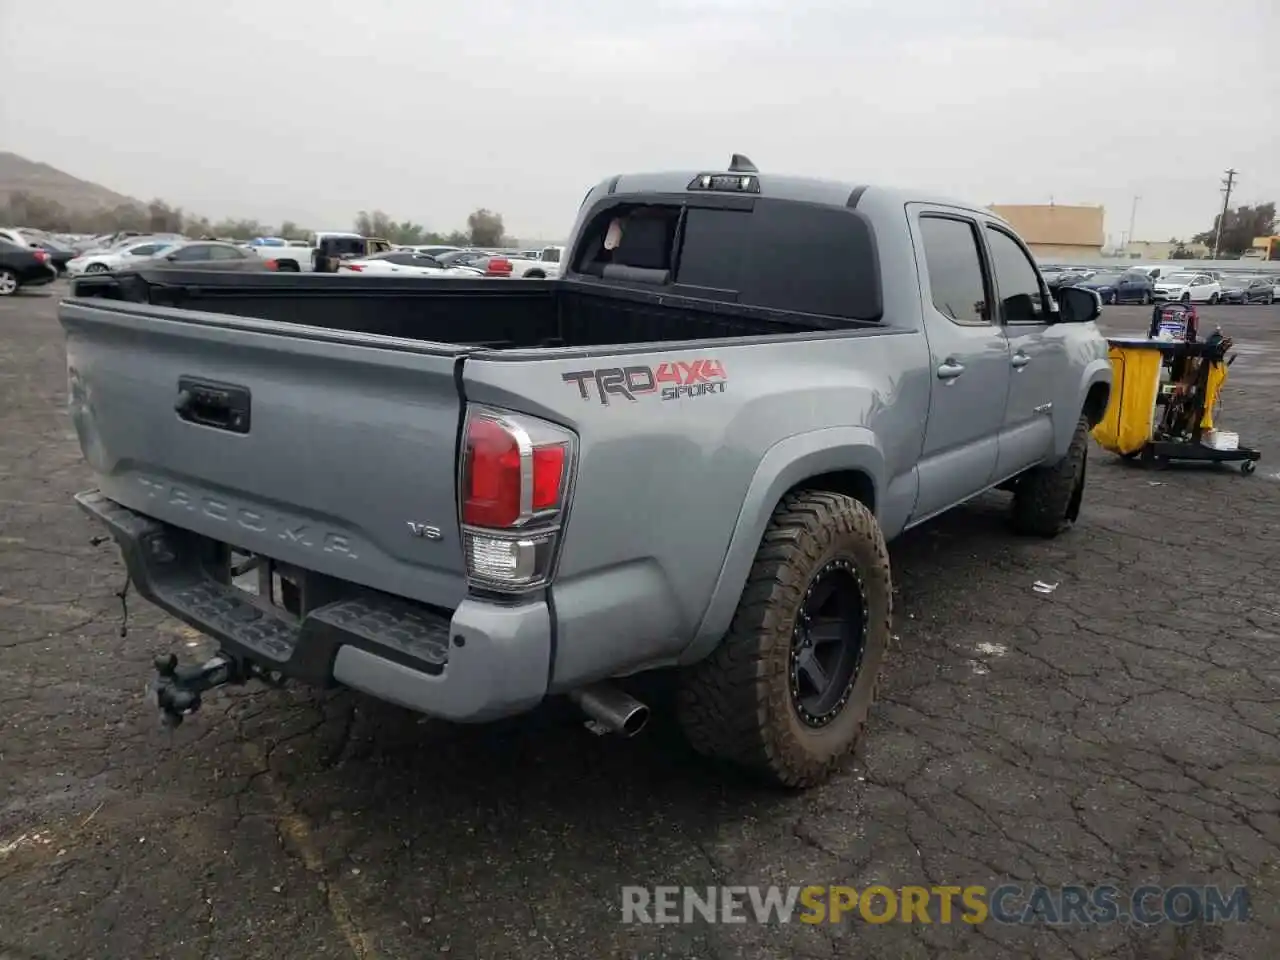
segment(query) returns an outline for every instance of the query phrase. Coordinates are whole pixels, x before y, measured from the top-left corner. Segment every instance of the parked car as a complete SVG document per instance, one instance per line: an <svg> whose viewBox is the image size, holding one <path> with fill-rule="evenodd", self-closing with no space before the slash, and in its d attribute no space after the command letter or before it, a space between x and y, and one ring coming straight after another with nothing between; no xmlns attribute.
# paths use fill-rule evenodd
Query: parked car
<svg viewBox="0 0 1280 960"><path fill-rule="evenodd" d="M145 239L140 242L128 241L112 249L96 252L90 252L70 259L67 264L67 274L73 277L86 274L108 273L126 266L132 260L140 260L153 257L175 246L176 242L172 240Z"/></svg>
<svg viewBox="0 0 1280 960"><path fill-rule="evenodd" d="M444 254L458 252L463 249L456 246L444 245L410 245L399 248L437 258Z"/></svg>
<svg viewBox="0 0 1280 960"><path fill-rule="evenodd" d="M1216 304L1221 296L1221 284L1206 274L1199 272L1174 272L1163 275L1155 284L1155 300L1176 300Z"/></svg>
<svg viewBox="0 0 1280 960"><path fill-rule="evenodd" d="M0 228L0 241L16 246L23 247L30 247L31 243L23 233L22 231L16 228Z"/></svg>
<svg viewBox="0 0 1280 960"><path fill-rule="evenodd" d="M1140 271L1126 271L1122 273L1096 273L1087 278L1082 277L1064 282L1096 292L1104 304L1138 303L1145 304L1153 304L1155 287L1148 275Z"/></svg>
<svg viewBox="0 0 1280 960"><path fill-rule="evenodd" d="M30 246L17 244L0 238L0 298L14 295L23 287L43 285L55 280L58 274L45 250Z"/></svg>
<svg viewBox="0 0 1280 960"><path fill-rule="evenodd" d="M1186 265L1186 261L1173 261L1154 265L1132 266L1128 269L1146 273L1152 279L1153 283L1157 283L1163 278L1173 273L1187 272L1190 268Z"/></svg>
<svg viewBox="0 0 1280 960"><path fill-rule="evenodd" d="M445 265L433 257L408 251L391 251L353 260L341 262L338 267L338 273L355 273L371 276L387 276L391 275L433 277L480 277L484 275L482 270L460 265Z"/></svg>
<svg viewBox="0 0 1280 960"><path fill-rule="evenodd" d="M392 250L392 245L386 239L365 237L357 233L324 231L311 234L307 241L290 241L282 247L257 245L249 248L256 255L272 261L279 272L335 272L341 262Z"/></svg>
<svg viewBox="0 0 1280 960"><path fill-rule="evenodd" d="M472 266L491 255L487 252L473 249L468 249L437 255L436 259L445 266Z"/></svg>
<svg viewBox="0 0 1280 960"><path fill-rule="evenodd" d="M440 719L474 723L522 713L563 694L602 731L637 734L650 712L618 678L673 667L677 717L696 750L791 787L827 780L863 731L891 634L894 587L886 541L987 489L1011 490L1015 529L1046 538L1066 532L1082 509L1090 429L1106 411L1112 376L1095 293L1066 286L1051 298L1024 242L988 210L875 186L772 175L765 186L738 157L727 170L613 176L587 193L573 230L563 279L534 293L528 284L404 284L391 278L332 277L319 298L312 278L212 276L173 302L170 289L141 275L124 299L96 300L90 279L58 307L66 338L70 415L97 486L76 499L113 534L138 593L216 640L220 653L199 665L159 659L155 698L169 722L181 722L218 683L263 676L350 687ZM256 596L236 587L230 571L256 565L262 587Z"/></svg>
<svg viewBox="0 0 1280 960"><path fill-rule="evenodd" d="M251 250L235 243L197 240L179 242L162 248L149 256L133 256L116 268L117 272L124 270L135 272L143 270L171 270L175 269L222 270L241 272L269 272L275 269L275 263L256 254Z"/></svg>
<svg viewBox="0 0 1280 960"><path fill-rule="evenodd" d="M44 250L49 257L49 261L54 267L59 275L67 272L67 263L76 256L75 251L71 248L51 239L33 241L32 246Z"/></svg>
<svg viewBox="0 0 1280 960"><path fill-rule="evenodd" d="M1226 276L1221 282L1221 301L1225 303L1241 304L1260 303L1271 305L1276 300L1276 281L1270 277Z"/></svg>

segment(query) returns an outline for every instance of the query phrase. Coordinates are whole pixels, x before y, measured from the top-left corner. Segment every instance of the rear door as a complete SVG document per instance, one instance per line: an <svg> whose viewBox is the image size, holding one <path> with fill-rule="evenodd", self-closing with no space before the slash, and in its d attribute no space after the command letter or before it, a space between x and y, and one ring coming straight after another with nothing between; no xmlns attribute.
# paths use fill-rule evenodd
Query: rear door
<svg viewBox="0 0 1280 960"><path fill-rule="evenodd" d="M280 561L441 606L455 606L465 593L456 504L455 455L461 404L454 377L455 363L464 350L319 330L313 328L149 306L81 300L64 303L59 314L66 333L71 413L83 450L104 495L146 515ZM433 529L435 536L415 535L414 530ZM175 408L195 398L182 413Z"/></svg>
<svg viewBox="0 0 1280 960"><path fill-rule="evenodd" d="M931 362L932 390L919 469L919 494L912 521L922 520L969 497L992 483L997 464L998 445L1010 382L1010 352L995 306L994 286L986 268L978 222L966 214L912 204L912 229L921 265L923 304Z"/></svg>

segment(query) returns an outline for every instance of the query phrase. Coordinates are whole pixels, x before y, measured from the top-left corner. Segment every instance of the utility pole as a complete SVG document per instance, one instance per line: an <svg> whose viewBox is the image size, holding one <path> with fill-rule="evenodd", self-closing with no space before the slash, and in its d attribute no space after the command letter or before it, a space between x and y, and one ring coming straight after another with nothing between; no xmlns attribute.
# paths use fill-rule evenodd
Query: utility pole
<svg viewBox="0 0 1280 960"><path fill-rule="evenodd" d="M1231 193L1234 185L1237 171L1229 168L1226 172L1226 178L1222 181L1224 188L1224 201L1215 236L1212 259L1217 260L1220 248L1222 233L1228 211Z"/></svg>
<svg viewBox="0 0 1280 960"><path fill-rule="evenodd" d="M1136 218L1136 213L1138 202L1141 198L1135 194L1132 203L1128 234L1128 242L1131 243L1135 242L1135 235L1134 230ZM1127 253L1127 243L1125 252Z"/></svg>

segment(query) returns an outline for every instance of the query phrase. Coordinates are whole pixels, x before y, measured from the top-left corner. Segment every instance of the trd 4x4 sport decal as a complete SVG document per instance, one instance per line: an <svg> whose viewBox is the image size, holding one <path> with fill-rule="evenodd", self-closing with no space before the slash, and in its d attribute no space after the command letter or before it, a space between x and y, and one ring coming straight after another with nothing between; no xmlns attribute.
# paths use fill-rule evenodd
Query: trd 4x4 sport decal
<svg viewBox="0 0 1280 960"><path fill-rule="evenodd" d="M727 380L722 363L713 359L697 359L690 361L662 362L655 367L643 366L611 367L570 372L562 375L563 382L576 384L582 400L598 399L602 405L609 405L611 396L634 402L643 396L658 393L664 401L721 394L725 391Z"/></svg>

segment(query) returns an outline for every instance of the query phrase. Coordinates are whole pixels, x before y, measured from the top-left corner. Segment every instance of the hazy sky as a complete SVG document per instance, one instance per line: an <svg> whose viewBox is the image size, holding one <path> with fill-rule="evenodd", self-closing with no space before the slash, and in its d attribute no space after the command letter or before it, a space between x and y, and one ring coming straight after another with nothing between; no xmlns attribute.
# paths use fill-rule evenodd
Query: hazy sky
<svg viewBox="0 0 1280 960"><path fill-rule="evenodd" d="M761 169L928 188L975 202L1102 203L1111 236L1127 231L1133 197L1138 194L1136 237L1161 240L1207 229L1221 202L1219 179L1228 166L1239 170L1239 203L1280 198L1280 1L1209 3L1184 0L874 0L462 0L167 0L0 0L0 146L142 199L158 196L205 215L292 219L314 228L348 228L356 210L375 208L443 230L459 227L478 205L500 211L513 235L553 239L566 232L588 186L617 172L651 169L723 167L732 151L747 153Z"/></svg>

